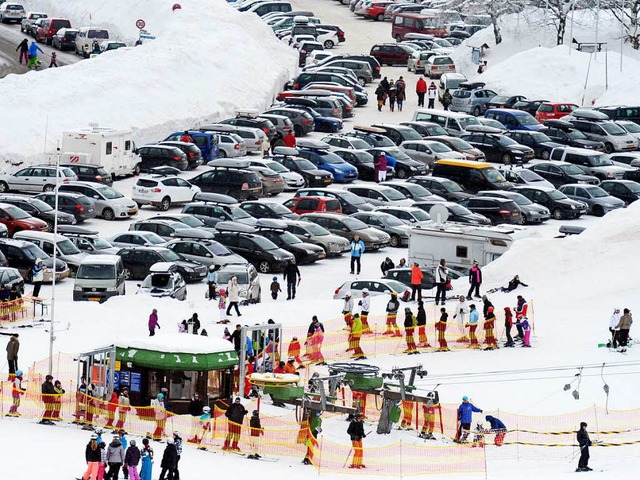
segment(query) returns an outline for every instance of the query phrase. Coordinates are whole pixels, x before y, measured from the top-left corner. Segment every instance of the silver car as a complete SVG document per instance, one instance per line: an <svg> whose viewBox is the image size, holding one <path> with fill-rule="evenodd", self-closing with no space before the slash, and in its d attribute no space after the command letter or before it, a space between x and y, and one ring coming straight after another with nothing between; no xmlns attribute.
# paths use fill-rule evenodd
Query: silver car
<svg viewBox="0 0 640 480"><path fill-rule="evenodd" d="M375 212L383 212L392 215L397 218L405 224L414 226L430 224L431 218L429 214L420 208L414 207L400 207L384 206L375 208Z"/></svg>
<svg viewBox="0 0 640 480"><path fill-rule="evenodd" d="M264 132L256 128L235 126L224 124L208 124L200 127L200 130L206 132L215 132L219 134L235 134L243 139L246 145L246 153L263 153L263 146Z"/></svg>
<svg viewBox="0 0 640 480"><path fill-rule="evenodd" d="M345 252L350 251L350 244L348 240L342 237L333 234L326 229L314 223L310 222L294 220L285 220L286 226L286 230L305 242L311 243L319 246L323 248L327 256L338 256Z"/></svg>
<svg viewBox="0 0 640 480"><path fill-rule="evenodd" d="M351 216L360 220L370 226L383 231L390 235L390 246L395 247L404 247L408 245L411 227L394 216L384 212L374 211L372 212L358 212L351 215Z"/></svg>
<svg viewBox="0 0 640 480"><path fill-rule="evenodd" d="M399 299L408 299L410 295L411 289L407 286L396 280L384 279L378 279L366 280L349 280L336 289L333 298L342 300L347 292L351 292L352 298L361 298L363 289L368 289L370 296L377 296L384 295L389 297L392 292L397 293Z"/></svg>
<svg viewBox="0 0 640 480"><path fill-rule="evenodd" d="M451 159L466 160L466 155L453 150L448 146L438 141L420 140L409 140L401 143L399 148L408 155L412 159L425 164L431 168L436 160L445 159Z"/></svg>
<svg viewBox="0 0 640 480"><path fill-rule="evenodd" d="M425 74L430 78L438 78L442 75L446 73L456 73L456 67L453 61L449 56L445 55L435 55L430 57L429 58L424 66L425 70Z"/></svg>
<svg viewBox="0 0 640 480"><path fill-rule="evenodd" d="M56 183L61 184L64 182L79 180L77 176L70 168L64 167L58 167L58 182L56 179L56 167L51 165L36 165L21 169L12 174L8 174L0 176L0 193L6 193L9 191L38 192L46 192L53 191L56 187Z"/></svg>
<svg viewBox="0 0 640 480"><path fill-rule="evenodd" d="M113 220L121 218L129 218L138 214L138 206L132 199L123 195L115 189L111 187L90 182L72 181L59 186L59 191L63 191L80 193L85 195L94 201L97 216L107 220Z"/></svg>
<svg viewBox="0 0 640 480"><path fill-rule="evenodd" d="M239 264L230 264L218 270L218 285L227 285L231 278L235 276L239 287L239 297L244 304L251 303L261 303L261 289L259 276L255 267L251 264L237 265Z"/></svg>
<svg viewBox="0 0 640 480"><path fill-rule="evenodd" d="M500 190L491 190L489 191L482 191L478 192L478 196L498 198L503 198L513 200L520 209L522 213L521 218L523 224L530 223L542 223L550 218L550 211L545 207L533 202L523 195L517 192L504 191Z"/></svg>
<svg viewBox="0 0 640 480"><path fill-rule="evenodd" d="M558 190L570 198L587 204L588 208L588 213L598 216L602 216L611 211L616 209L625 207L624 201L612 196L607 192L598 186L581 184L565 184Z"/></svg>
<svg viewBox="0 0 640 480"><path fill-rule="evenodd" d="M219 150L221 158L232 158L244 156L247 154L247 145L243 138L236 134L232 133L218 133L219 137Z"/></svg>
<svg viewBox="0 0 640 480"><path fill-rule="evenodd" d="M130 231L115 235L109 238L108 237L108 242L117 247L144 246L165 246L166 240L153 232L145 231Z"/></svg>
<svg viewBox="0 0 640 480"><path fill-rule="evenodd" d="M3 2L0 6L0 22L5 23L14 22L19 23L26 14L24 7L20 4L11 2Z"/></svg>
<svg viewBox="0 0 640 480"><path fill-rule="evenodd" d="M178 239L170 241L165 245L167 247L187 260L201 263L207 266L213 265L217 265L221 267L231 264L248 264L247 260L240 256L232 252L226 247L220 243L214 240L203 240Z"/></svg>

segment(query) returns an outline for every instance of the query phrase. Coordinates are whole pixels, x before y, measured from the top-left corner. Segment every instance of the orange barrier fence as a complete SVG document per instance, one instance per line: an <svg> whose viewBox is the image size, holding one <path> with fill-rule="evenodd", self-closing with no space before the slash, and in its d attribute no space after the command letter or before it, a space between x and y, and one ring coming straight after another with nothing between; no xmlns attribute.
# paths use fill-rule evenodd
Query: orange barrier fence
<svg viewBox="0 0 640 480"><path fill-rule="evenodd" d="M32 301L22 298L14 300L0 302L0 326L8 326L12 323L24 320L35 318L35 307Z"/></svg>

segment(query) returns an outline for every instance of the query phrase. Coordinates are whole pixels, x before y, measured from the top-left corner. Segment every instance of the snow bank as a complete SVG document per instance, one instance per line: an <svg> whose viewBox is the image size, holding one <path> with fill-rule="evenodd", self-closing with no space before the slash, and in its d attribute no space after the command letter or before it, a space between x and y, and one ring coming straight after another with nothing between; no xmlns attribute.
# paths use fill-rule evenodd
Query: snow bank
<svg viewBox="0 0 640 480"><path fill-rule="evenodd" d="M169 133L203 123L209 123L233 114L237 108L264 108L272 103L276 93L295 71L297 58L293 50L277 40L268 27L255 14L242 14L222 2L216 3L205 0L191 0L183 4L181 10L171 11L171 2L140 0L127 2L125 9L119 0L78 0L62 2L44 0L27 2L28 6L70 19L75 26L91 24L108 28L114 36L132 43L137 39L136 19L141 18L146 21L149 32L158 38L141 46L118 50L62 68L9 76L2 80L4 114L0 120L0 157L6 161L35 160L44 150L52 152L63 130L85 126L90 122L112 127L133 128L139 144L164 138Z"/></svg>
<svg viewBox="0 0 640 480"><path fill-rule="evenodd" d="M177 353L200 354L206 354L228 352L233 350L233 346L229 341L219 338L211 338L207 336L203 336L184 333L166 333L161 336L157 335L153 337L140 337L119 339L115 342L117 347Z"/></svg>

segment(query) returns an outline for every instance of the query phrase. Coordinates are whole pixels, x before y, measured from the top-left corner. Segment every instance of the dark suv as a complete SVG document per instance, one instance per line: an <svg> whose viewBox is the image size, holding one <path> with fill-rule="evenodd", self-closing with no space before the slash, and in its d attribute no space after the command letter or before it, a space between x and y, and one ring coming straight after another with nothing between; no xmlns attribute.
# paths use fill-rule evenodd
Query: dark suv
<svg viewBox="0 0 640 480"><path fill-rule="evenodd" d="M257 220L252 216L236 205L230 205L221 203L209 202L196 202L185 205L182 210L182 213L187 213L193 215L202 221L207 226L213 227L218 223L222 221L231 221L241 223L248 225L255 225Z"/></svg>
<svg viewBox="0 0 640 480"><path fill-rule="evenodd" d="M3 194L0 197L0 203L10 204L18 207L34 217L47 222L50 231L53 231L55 216L55 210L48 204L36 198L23 195ZM60 211L58 213L58 225L72 225L76 223L75 217L71 214Z"/></svg>
<svg viewBox="0 0 640 480"><path fill-rule="evenodd" d="M226 194L238 200L256 199L261 197L262 193L262 182L256 173L248 170L230 168L218 167L207 171L193 178L189 179L190 183L199 187L202 192Z"/></svg>
<svg viewBox="0 0 640 480"><path fill-rule="evenodd" d="M384 135L388 137L391 141L398 145L405 141L416 140L422 140L423 138L419 133L410 126L386 124L374 124L373 127L379 128L386 131Z"/></svg>
<svg viewBox="0 0 640 480"><path fill-rule="evenodd" d="M583 183L595 185L599 185L599 180L596 176L587 175L582 168L567 162L541 162L534 165L527 167L531 170L551 183L557 188L565 184L578 183Z"/></svg>
<svg viewBox="0 0 640 480"><path fill-rule="evenodd" d="M412 51L409 47L395 43L385 43L383 44L376 44L371 48L370 55L376 58L381 65L401 65L406 66Z"/></svg>
<svg viewBox="0 0 640 480"><path fill-rule="evenodd" d="M600 151L604 151L604 145L602 142L591 140L583 133L575 128L571 123L563 120L549 120L544 122L543 127L538 130L541 133L545 134L554 142L569 146Z"/></svg>
<svg viewBox="0 0 640 480"><path fill-rule="evenodd" d="M51 271L53 264L53 259L36 245L28 241L0 238L0 251L6 258L9 267L16 268L27 282L33 282L33 269L36 259L42 259L45 269L44 282L50 282L52 278ZM66 277L69 271L67 264L60 259L56 259L56 281Z"/></svg>
<svg viewBox="0 0 640 480"><path fill-rule="evenodd" d="M552 188L544 187L517 186L511 189L522 194L533 202L548 208L554 219L558 220L578 218L587 213L587 208L586 204L570 199L562 193Z"/></svg>
<svg viewBox="0 0 640 480"><path fill-rule="evenodd" d="M407 180L410 183L415 183L425 188L434 194L443 197L448 201L457 202L474 196L470 193L465 191L459 184L452 180L446 178L430 176L414 176Z"/></svg>
<svg viewBox="0 0 640 480"><path fill-rule="evenodd" d="M289 262L295 259L294 255L280 248L272 242L260 235L223 229L215 235L215 239L224 245L232 251L246 259L251 263L262 273L282 271Z"/></svg>
<svg viewBox="0 0 640 480"><path fill-rule="evenodd" d="M266 134L270 141L272 141L276 135L276 129L273 123L269 119L258 117L240 116L239 116L221 121L218 123L232 125L236 126L256 128L261 129Z"/></svg>
<svg viewBox="0 0 640 480"><path fill-rule="evenodd" d="M93 200L82 194L71 192L58 192L58 210L67 214L73 215L77 223L81 223L86 220L94 218L97 214ZM43 192L33 198L43 202L51 207L55 207L55 193L49 192Z"/></svg>
<svg viewBox="0 0 640 480"><path fill-rule="evenodd" d="M520 224L524 222L520 209L514 201L502 198L474 197L467 200L461 201L460 204L464 206L472 212L483 215L489 219L493 225L505 223L508 224Z"/></svg>
<svg viewBox="0 0 640 480"><path fill-rule="evenodd" d="M135 279L143 279L148 275L150 267L159 262L170 262L177 266L178 271L187 282L195 282L199 281L206 276L207 270L205 266L199 263L187 261L182 257L171 250L163 247L130 247L121 249L117 254L123 260L125 278L128 280Z"/></svg>
<svg viewBox="0 0 640 480"><path fill-rule="evenodd" d="M326 257L324 248L313 244L301 241L298 237L283 229L264 229L260 228L258 233L275 244L280 248L293 254L298 265L306 264L310 264Z"/></svg>
<svg viewBox="0 0 640 480"><path fill-rule="evenodd" d="M477 133L469 133L461 136L461 138L480 150L485 153L488 162L501 162L505 164L509 164L519 162L525 163L534 158L534 152L532 148L519 144L507 136L499 134Z"/></svg>
<svg viewBox="0 0 640 480"><path fill-rule="evenodd" d="M104 167L96 165L73 163L64 163L59 166L70 168L77 176L79 181L83 181L99 183L112 186L113 182L113 178Z"/></svg>
<svg viewBox="0 0 640 480"><path fill-rule="evenodd" d="M318 168L307 159L296 156L289 156L278 155L271 157L264 157L273 160L274 160L290 170L301 175L304 179L305 186L311 186L320 187L327 186L333 183L334 179L331 173Z"/></svg>
<svg viewBox="0 0 640 480"><path fill-rule="evenodd" d="M136 152L141 158L140 166L141 171L150 171L152 168L165 165L174 167L183 171L187 170L189 165L186 154L178 148L173 146L159 145L148 145L137 148Z"/></svg>
<svg viewBox="0 0 640 480"><path fill-rule="evenodd" d="M159 143L159 145L164 145L178 148L186 155L188 164L188 169L195 169L203 163L203 158L202 153L200 149L195 143L179 141L164 141Z"/></svg>
<svg viewBox="0 0 640 480"><path fill-rule="evenodd" d="M342 54L328 57L327 59L320 62L316 67L321 67L325 63L333 62L338 59L345 60L350 60L367 62L370 65L374 79L381 78L381 65L377 58L371 55L357 54L352 55L346 54Z"/></svg>

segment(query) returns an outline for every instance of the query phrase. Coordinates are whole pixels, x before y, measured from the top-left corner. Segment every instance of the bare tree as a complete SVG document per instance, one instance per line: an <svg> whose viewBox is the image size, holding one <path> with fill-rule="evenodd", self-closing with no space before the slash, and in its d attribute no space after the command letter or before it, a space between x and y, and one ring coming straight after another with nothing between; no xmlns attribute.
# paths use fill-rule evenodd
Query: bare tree
<svg viewBox="0 0 640 480"><path fill-rule="evenodd" d="M609 0L605 2L601 2L601 8L607 8L616 19L622 24L624 33L623 36L625 42L629 42L633 49L640 50L640 0Z"/></svg>
<svg viewBox="0 0 640 480"><path fill-rule="evenodd" d="M502 16L509 13L514 13L520 11L526 4L527 0L460 0L449 4L462 12L467 12L473 14L481 14L486 15L490 18L493 30L496 45L502 43L502 38L499 21Z"/></svg>

